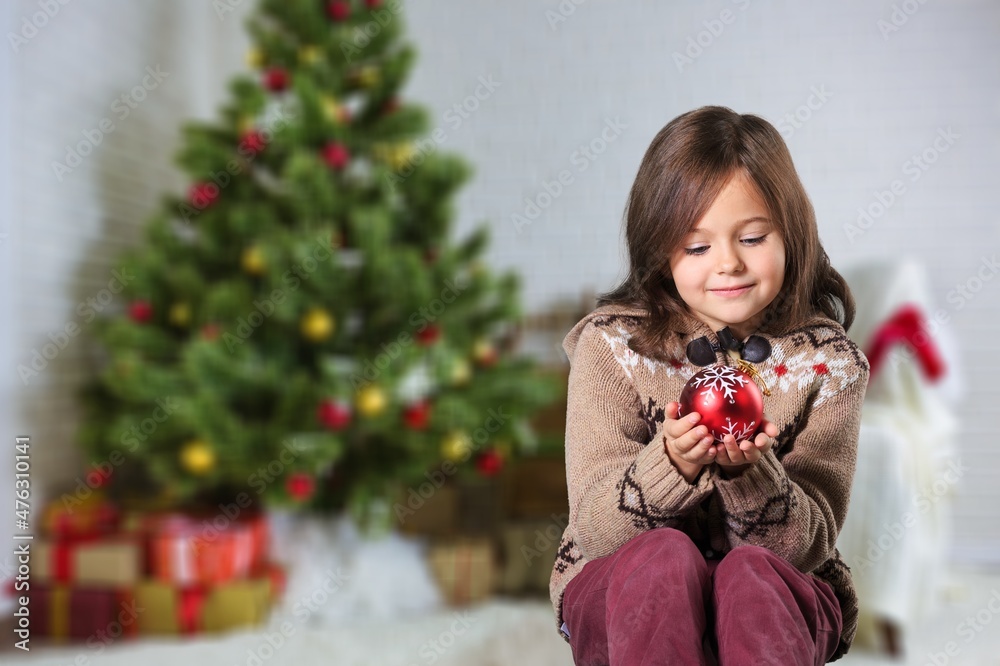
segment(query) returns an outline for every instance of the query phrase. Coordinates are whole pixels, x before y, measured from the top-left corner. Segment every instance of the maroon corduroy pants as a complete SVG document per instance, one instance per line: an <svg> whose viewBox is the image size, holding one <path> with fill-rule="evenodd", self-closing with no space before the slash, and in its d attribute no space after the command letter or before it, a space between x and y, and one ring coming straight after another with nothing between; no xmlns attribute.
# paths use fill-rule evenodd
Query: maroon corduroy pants
<svg viewBox="0 0 1000 666"><path fill-rule="evenodd" d="M800 572L770 550L755 546L740 546L719 559L707 559L684 532L670 528L656 528L633 538L610 556L589 561L564 590L563 615L575 663L579 666L645 666L664 665L689 666L784 666L825 664L836 648L842 628L841 611L831 585Z"/></svg>

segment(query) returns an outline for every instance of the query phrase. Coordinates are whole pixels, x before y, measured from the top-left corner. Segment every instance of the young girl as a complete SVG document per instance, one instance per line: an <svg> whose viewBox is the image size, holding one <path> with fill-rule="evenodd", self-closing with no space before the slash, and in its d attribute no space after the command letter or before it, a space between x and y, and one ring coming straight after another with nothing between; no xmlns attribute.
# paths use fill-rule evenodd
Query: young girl
<svg viewBox="0 0 1000 666"><path fill-rule="evenodd" d="M834 546L847 511L855 465L860 413L870 373L867 359L845 334L854 319L854 298L819 242L814 212L779 133L762 118L706 106L677 117L658 133L644 156L628 200L625 228L631 268L626 280L570 331L562 344L570 360L566 440L569 516L549 588L559 627L579 665L719 664L741 666L822 664L846 654L855 634L858 607L850 573ZM687 380L706 365L736 365L737 357L752 363L770 394L764 397L765 417L752 439L715 441L694 413L678 418L678 399Z"/></svg>

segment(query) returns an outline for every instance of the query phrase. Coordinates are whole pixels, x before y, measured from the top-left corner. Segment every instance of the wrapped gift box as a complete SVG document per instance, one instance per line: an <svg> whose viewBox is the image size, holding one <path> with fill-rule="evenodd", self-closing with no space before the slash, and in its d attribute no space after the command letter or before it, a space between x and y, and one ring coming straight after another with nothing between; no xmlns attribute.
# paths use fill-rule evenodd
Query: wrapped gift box
<svg viewBox="0 0 1000 666"><path fill-rule="evenodd" d="M56 541L39 541L35 544L32 565L33 582L74 584L74 585L122 587L132 585L140 579L142 566L141 543L131 535Z"/></svg>
<svg viewBox="0 0 1000 666"><path fill-rule="evenodd" d="M68 499L49 502L43 512L43 529L48 536L55 539L68 539L94 537L111 534L117 530L121 521L121 514L119 508L95 491L85 498L79 500L74 496L68 496Z"/></svg>
<svg viewBox="0 0 1000 666"><path fill-rule="evenodd" d="M501 540L503 556L500 578L500 587L507 594L548 594L549 583L562 533L565 526L565 515L548 521L533 520L512 522L504 525Z"/></svg>
<svg viewBox="0 0 1000 666"><path fill-rule="evenodd" d="M267 522L261 513L231 521L222 514L191 514L168 512L153 514L129 515L125 527L141 538L145 546L146 556L145 569L149 576L165 583L185 586L214 584L245 578L264 565L269 545Z"/></svg>
<svg viewBox="0 0 1000 666"><path fill-rule="evenodd" d="M121 589L76 587L61 584L49 585L34 584L28 594L32 634L48 637L57 641L94 639L101 642L116 640L123 636L134 636L137 632L139 611L134 592L130 587Z"/></svg>
<svg viewBox="0 0 1000 666"><path fill-rule="evenodd" d="M428 562L446 601L455 606L483 600L493 592L495 573L495 566L492 541L484 538L465 538L431 545L428 552Z"/></svg>
<svg viewBox="0 0 1000 666"><path fill-rule="evenodd" d="M231 581L209 586L177 586L156 580L146 580L136 586L135 594L138 605L144 610L139 617L139 633L144 634L192 634L204 632L218 632L257 625L265 620L270 609L282 593L284 582L284 572L276 566L271 566L248 579Z"/></svg>

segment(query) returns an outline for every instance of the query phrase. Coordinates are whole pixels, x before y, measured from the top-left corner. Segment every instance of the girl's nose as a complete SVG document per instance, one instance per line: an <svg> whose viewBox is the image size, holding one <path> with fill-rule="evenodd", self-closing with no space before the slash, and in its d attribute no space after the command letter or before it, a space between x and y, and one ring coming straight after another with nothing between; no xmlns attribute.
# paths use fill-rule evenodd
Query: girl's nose
<svg viewBox="0 0 1000 666"><path fill-rule="evenodd" d="M721 272L729 273L739 271L742 267L742 262L737 251L730 247L726 247L722 252L720 256L719 268Z"/></svg>

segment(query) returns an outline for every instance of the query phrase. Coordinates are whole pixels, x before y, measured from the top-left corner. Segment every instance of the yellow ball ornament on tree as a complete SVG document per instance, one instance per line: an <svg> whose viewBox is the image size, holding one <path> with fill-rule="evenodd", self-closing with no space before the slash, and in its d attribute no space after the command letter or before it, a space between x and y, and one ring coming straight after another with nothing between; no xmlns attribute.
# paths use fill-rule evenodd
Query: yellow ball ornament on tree
<svg viewBox="0 0 1000 666"><path fill-rule="evenodd" d="M378 67L371 65L364 65L355 72L355 79L358 84L365 88L372 88L380 82L381 76Z"/></svg>
<svg viewBox="0 0 1000 666"><path fill-rule="evenodd" d="M341 106L335 97L327 95L322 97L323 112L326 118L331 121L339 122L341 118Z"/></svg>
<svg viewBox="0 0 1000 666"><path fill-rule="evenodd" d="M240 134L243 135L254 129L256 123L253 117L249 115L241 115L237 122L237 129Z"/></svg>
<svg viewBox="0 0 1000 666"><path fill-rule="evenodd" d="M390 150L388 159L391 166L394 170L401 170L409 164L414 156L415 150L411 143L402 143L394 145Z"/></svg>
<svg viewBox="0 0 1000 666"><path fill-rule="evenodd" d="M453 384L458 385L462 385L468 382L471 377L471 368L469 363L465 359L459 358L454 363L451 370L450 378Z"/></svg>
<svg viewBox="0 0 1000 666"><path fill-rule="evenodd" d="M265 271L267 266L264 254L258 246L250 246L244 250L241 260L242 267L246 273L257 276L262 275Z"/></svg>
<svg viewBox="0 0 1000 666"><path fill-rule="evenodd" d="M306 45L299 49L298 56L299 60L302 64L311 65L319 61L321 54L321 50L316 45Z"/></svg>
<svg viewBox="0 0 1000 666"><path fill-rule="evenodd" d="M245 59L248 66L255 69L260 68L264 62L264 57L263 53L260 49L253 47L247 51Z"/></svg>
<svg viewBox="0 0 1000 666"><path fill-rule="evenodd" d="M183 468L189 472L196 475L202 475L214 468L215 462L215 453L211 446L202 440L195 439L190 441L185 444L180 453L180 458Z"/></svg>
<svg viewBox="0 0 1000 666"><path fill-rule="evenodd" d="M358 413L365 417L373 417L383 412L387 404L387 399L384 391L376 385L368 385L357 392L356 399L356 406Z"/></svg>
<svg viewBox="0 0 1000 666"><path fill-rule="evenodd" d="M335 320L325 309L316 307L309 310L302 318L300 324L301 333L308 339L314 342L321 342L329 338L335 328Z"/></svg>
<svg viewBox="0 0 1000 666"><path fill-rule="evenodd" d="M453 462L457 462L468 458L472 449L472 445L471 438L464 431L453 431L446 436L442 441L441 446L441 454L445 459Z"/></svg>
<svg viewBox="0 0 1000 666"><path fill-rule="evenodd" d="M171 306L168 317L171 324L180 327L185 327L190 323L191 315L191 310L189 305L185 302L178 302Z"/></svg>

